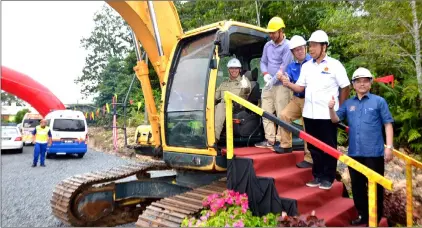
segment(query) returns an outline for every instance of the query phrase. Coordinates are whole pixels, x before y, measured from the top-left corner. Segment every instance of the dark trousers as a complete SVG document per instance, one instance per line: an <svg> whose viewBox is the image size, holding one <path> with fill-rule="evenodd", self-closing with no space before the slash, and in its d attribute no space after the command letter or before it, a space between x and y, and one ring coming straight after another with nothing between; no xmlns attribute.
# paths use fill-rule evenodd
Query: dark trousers
<svg viewBox="0 0 422 228"><path fill-rule="evenodd" d="M355 206L358 212L361 216L364 221L368 221L368 185L367 187L368 181L367 177L350 167L349 166L349 171L351 179L352 193ZM352 158L371 169L383 176L384 176L384 157L352 157ZM377 197L378 223L383 215L383 206L384 190L381 185L377 184Z"/></svg>
<svg viewBox="0 0 422 228"><path fill-rule="evenodd" d="M38 157L40 157L40 164L43 165L44 165L45 159L45 155L47 148L47 143L36 143L34 146L34 153L33 164L36 165L38 161Z"/></svg>
<svg viewBox="0 0 422 228"><path fill-rule="evenodd" d="M331 183L335 180L337 164L337 159L333 157L314 146L308 143L308 148L310 152L312 157L313 163L312 171L314 178L317 178L321 181L325 180ZM337 126L330 121L332 120L319 119L315 119L303 118L306 129L305 131L309 134L330 146L337 149Z"/></svg>

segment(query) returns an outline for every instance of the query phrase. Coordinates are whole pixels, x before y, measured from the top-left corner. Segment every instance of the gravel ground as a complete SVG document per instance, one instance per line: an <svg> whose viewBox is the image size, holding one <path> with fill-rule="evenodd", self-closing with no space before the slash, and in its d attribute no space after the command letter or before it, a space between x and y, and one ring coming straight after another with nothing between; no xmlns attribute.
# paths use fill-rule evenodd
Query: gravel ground
<svg viewBox="0 0 422 228"><path fill-rule="evenodd" d="M25 147L23 154L9 153L2 153L1 160L1 182L2 186L1 199L1 227L52 227L65 226L51 214L50 201L54 187L62 180L71 176L97 170L106 170L110 168L132 162L113 155L93 151L89 151L82 159L70 157L61 157L50 159L46 159L46 167L41 167L31 168L32 160L33 147ZM124 226L134 226L134 224L128 224Z"/></svg>

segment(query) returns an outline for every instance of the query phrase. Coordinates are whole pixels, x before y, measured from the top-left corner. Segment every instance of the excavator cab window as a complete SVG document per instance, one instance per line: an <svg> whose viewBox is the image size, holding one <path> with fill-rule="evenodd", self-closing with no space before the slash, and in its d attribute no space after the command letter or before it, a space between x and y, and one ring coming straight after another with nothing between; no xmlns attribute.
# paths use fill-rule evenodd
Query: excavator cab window
<svg viewBox="0 0 422 228"><path fill-rule="evenodd" d="M210 67L210 62L212 58L214 47L215 32L212 32L181 41L178 46L175 53L176 57L172 64L168 82L168 86L166 95L165 120L166 143L170 146L197 148L207 148L205 115L206 103L206 94L208 86Z"/></svg>
<svg viewBox="0 0 422 228"><path fill-rule="evenodd" d="M266 82L265 84L264 79L261 75L262 75L262 73L260 67L260 62L261 58L255 58L251 60L250 64L251 68L256 68L258 71L258 75L259 75L262 77L258 77L257 81L258 81L260 88L261 89L265 86Z"/></svg>

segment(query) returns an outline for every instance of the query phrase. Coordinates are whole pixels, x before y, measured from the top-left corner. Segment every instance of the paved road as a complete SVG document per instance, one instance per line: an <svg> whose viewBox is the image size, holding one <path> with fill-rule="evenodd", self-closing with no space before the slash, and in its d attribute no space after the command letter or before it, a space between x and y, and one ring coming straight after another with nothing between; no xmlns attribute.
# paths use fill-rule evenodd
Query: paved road
<svg viewBox="0 0 422 228"><path fill-rule="evenodd" d="M32 159L33 147L25 147L23 154L9 153L2 152L1 161L1 186L2 190L1 195L1 227L52 227L65 226L51 214L50 201L54 187L57 183L66 178L75 175L97 170L106 170L110 168L132 162L113 155L99 152L89 151L82 159L70 157L62 157L46 160L46 167L31 167Z"/></svg>

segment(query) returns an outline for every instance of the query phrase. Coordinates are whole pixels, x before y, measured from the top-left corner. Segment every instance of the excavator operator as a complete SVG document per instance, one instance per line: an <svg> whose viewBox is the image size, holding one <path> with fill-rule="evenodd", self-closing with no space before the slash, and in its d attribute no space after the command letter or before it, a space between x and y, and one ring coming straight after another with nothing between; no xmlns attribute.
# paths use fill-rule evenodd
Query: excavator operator
<svg viewBox="0 0 422 228"><path fill-rule="evenodd" d="M241 69L242 67L240 61L236 58L231 58L227 65L229 76L228 80L223 81L217 89L215 95L216 103L219 102L215 107L215 135L217 142L220 138L220 135L224 126L226 111L224 99L224 92L228 91L234 94L243 98L244 99L248 99L248 97L251 92L251 84L248 78L244 76L240 77Z"/></svg>

